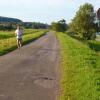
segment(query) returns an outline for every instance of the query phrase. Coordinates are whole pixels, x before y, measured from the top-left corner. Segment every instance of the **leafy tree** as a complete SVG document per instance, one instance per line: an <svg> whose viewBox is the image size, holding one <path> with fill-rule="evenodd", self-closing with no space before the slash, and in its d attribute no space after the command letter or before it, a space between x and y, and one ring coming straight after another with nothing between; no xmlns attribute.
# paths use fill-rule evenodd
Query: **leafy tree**
<svg viewBox="0 0 100 100"><path fill-rule="evenodd" d="M51 26L52 29L56 31L65 32L67 29L67 25L65 20L63 19L57 22L53 22Z"/></svg>
<svg viewBox="0 0 100 100"><path fill-rule="evenodd" d="M94 9L92 5L88 3L83 4L85 5L80 6L79 10L77 12L75 17L73 19L71 24L70 22L70 27L73 32L80 34L84 37L82 38L88 39L92 39L93 36L96 31L97 27L97 26L94 22L94 17L95 17L94 13Z"/></svg>

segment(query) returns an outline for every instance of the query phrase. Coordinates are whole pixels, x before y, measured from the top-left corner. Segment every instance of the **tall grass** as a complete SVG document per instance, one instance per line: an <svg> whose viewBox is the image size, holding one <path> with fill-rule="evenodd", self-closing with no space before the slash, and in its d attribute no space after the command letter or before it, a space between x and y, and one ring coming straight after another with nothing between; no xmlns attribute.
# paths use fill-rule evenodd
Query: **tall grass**
<svg viewBox="0 0 100 100"><path fill-rule="evenodd" d="M17 47L16 42L16 38L14 34L14 32L9 32L11 33L7 32L2 33L4 32L1 33L0 31L0 35L1 37L3 33L4 36L0 39L0 56L5 54L11 51L16 49ZM34 30L30 29L32 30L26 30L24 31L23 42L24 45L27 43L32 41L44 35L45 33L46 35L47 30Z"/></svg>
<svg viewBox="0 0 100 100"><path fill-rule="evenodd" d="M15 32L13 31L0 31L0 40L7 39L14 37L15 37ZM24 35L30 34L33 33L31 34L38 32L38 31L42 31L44 30L40 30L34 29L35 30L31 29L25 29L23 33L24 33Z"/></svg>
<svg viewBox="0 0 100 100"><path fill-rule="evenodd" d="M62 72L61 81L61 88L62 92L60 98L60 100L100 100L100 55L98 55L96 51L90 48L89 45L86 44L65 34L61 33L57 33L57 36L60 42L61 48L61 70L62 68L61 74ZM100 44L99 45L100 47Z"/></svg>

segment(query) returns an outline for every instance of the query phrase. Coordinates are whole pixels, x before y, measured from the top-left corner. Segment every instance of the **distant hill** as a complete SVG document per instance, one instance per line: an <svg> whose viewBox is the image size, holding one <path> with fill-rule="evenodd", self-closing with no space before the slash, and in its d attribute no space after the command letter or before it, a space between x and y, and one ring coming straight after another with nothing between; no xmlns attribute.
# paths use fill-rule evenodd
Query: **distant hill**
<svg viewBox="0 0 100 100"><path fill-rule="evenodd" d="M18 25L20 25L24 27L24 28L31 29L48 29L49 27L49 25L47 24L42 23L38 22L24 22L19 19L15 18L5 17L0 16L0 30L7 31L15 30Z"/></svg>
<svg viewBox="0 0 100 100"><path fill-rule="evenodd" d="M11 22L18 23L22 23L22 21L21 20L16 18L4 17L0 16L0 23L7 23Z"/></svg>

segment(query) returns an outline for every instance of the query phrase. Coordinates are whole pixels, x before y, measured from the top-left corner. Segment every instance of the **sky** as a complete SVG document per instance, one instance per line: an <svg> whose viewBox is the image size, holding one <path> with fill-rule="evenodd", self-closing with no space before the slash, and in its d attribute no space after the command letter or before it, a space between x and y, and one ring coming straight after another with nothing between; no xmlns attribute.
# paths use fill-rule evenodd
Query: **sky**
<svg viewBox="0 0 100 100"><path fill-rule="evenodd" d="M96 9L100 8L100 0L0 0L0 16L10 17L17 18L18 18L25 22L27 21L30 22L41 22L50 24L51 22L60 20L61 19L65 19L68 24L71 20L72 20L75 15L77 10L79 9L80 5L82 5L87 2L92 4L93 5L95 10L98 10Z"/></svg>

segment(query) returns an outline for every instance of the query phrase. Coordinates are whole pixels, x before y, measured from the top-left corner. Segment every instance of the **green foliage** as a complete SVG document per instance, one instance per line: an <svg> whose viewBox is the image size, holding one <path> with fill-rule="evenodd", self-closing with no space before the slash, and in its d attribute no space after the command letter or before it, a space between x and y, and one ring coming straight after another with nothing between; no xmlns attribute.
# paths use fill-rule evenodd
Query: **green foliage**
<svg viewBox="0 0 100 100"><path fill-rule="evenodd" d="M28 28L35 29L47 29L49 26L50 25L42 23L36 22L23 22L23 26L28 29Z"/></svg>
<svg viewBox="0 0 100 100"><path fill-rule="evenodd" d="M63 19L57 22L53 22L51 26L51 28L55 31L61 32L65 32L67 29L67 25L65 20Z"/></svg>
<svg viewBox="0 0 100 100"><path fill-rule="evenodd" d="M15 27L11 24L4 24L6 25L2 24L4 25L1 24L0 26L0 30L6 31L10 31L15 29Z"/></svg>
<svg viewBox="0 0 100 100"><path fill-rule="evenodd" d="M72 31L73 32L80 34L84 37L83 38L87 39L91 39L96 36L94 34L97 30L97 26L94 22L94 17L95 17L94 13L94 9L92 5L87 3L81 6L80 7L76 14L76 16L75 16L70 24L70 28Z"/></svg>

